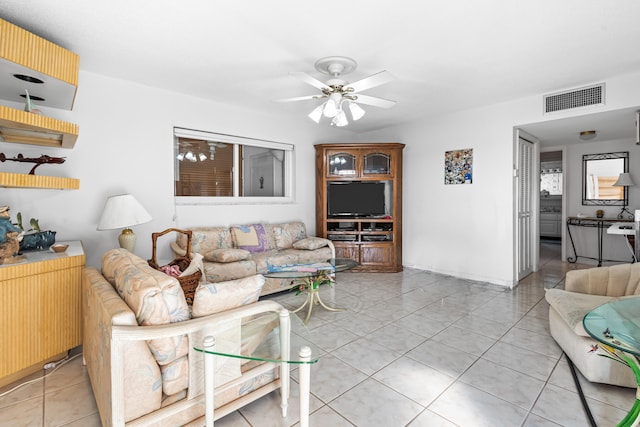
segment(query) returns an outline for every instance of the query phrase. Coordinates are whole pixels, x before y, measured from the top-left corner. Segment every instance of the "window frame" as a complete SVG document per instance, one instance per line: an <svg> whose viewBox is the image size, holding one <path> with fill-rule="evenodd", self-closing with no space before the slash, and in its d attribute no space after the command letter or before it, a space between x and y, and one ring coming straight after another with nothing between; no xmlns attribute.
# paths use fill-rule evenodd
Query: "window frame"
<svg viewBox="0 0 640 427"><path fill-rule="evenodd" d="M295 170L294 159L294 145L280 142L204 131L174 126L173 131L173 142L172 155L174 160L173 175L175 205L238 205L261 204L291 204L295 202L294 174ZM175 150L178 144L178 138L186 138L217 141L233 145L234 156L233 185L234 196L226 197L202 196L175 196L176 173L179 162L176 158ZM240 178L239 174L240 168L239 145L280 150L284 151L284 196L239 196L240 184Z"/></svg>

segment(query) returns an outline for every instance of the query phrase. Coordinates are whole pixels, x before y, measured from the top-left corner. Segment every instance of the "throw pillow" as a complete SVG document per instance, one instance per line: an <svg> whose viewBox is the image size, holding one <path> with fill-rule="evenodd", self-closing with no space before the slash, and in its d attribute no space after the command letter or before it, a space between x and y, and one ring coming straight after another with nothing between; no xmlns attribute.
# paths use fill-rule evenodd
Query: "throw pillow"
<svg viewBox="0 0 640 427"><path fill-rule="evenodd" d="M250 258L251 253L244 249L225 248L223 249L216 249L209 252L204 255L204 260L212 262L227 263L245 260Z"/></svg>
<svg viewBox="0 0 640 427"><path fill-rule="evenodd" d="M328 240L323 238L315 237L308 237L297 241L293 243L293 248L298 249L309 250L313 250L328 246Z"/></svg>
<svg viewBox="0 0 640 427"><path fill-rule="evenodd" d="M268 248L267 236L266 232L262 224L252 224L254 225L242 226L236 226L232 227L232 232L236 247L240 249L244 249L252 253L259 252L264 252Z"/></svg>
<svg viewBox="0 0 640 427"><path fill-rule="evenodd" d="M253 303L257 301L265 281L264 275L254 275L245 278L215 283L201 283L198 287L195 294L192 310L192 317L200 317L232 309L244 305Z"/></svg>

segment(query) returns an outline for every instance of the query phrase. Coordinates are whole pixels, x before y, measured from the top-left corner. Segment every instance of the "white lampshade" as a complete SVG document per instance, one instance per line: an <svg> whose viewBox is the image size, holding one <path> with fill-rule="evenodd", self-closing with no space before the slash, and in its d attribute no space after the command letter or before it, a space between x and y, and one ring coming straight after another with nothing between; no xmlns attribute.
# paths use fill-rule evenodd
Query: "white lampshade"
<svg viewBox="0 0 640 427"><path fill-rule="evenodd" d="M356 121L363 117L365 113L365 109L364 111L359 105L354 102L349 102L349 109L351 113L353 120Z"/></svg>
<svg viewBox="0 0 640 427"><path fill-rule="evenodd" d="M330 99L325 102L323 112L324 116L328 118L332 118L336 116L337 112L338 111L335 102L332 100L334 99Z"/></svg>
<svg viewBox="0 0 640 427"><path fill-rule="evenodd" d="M322 104L318 106L307 116L314 121L314 122L319 123L322 115L323 113L324 104Z"/></svg>
<svg viewBox="0 0 640 427"><path fill-rule="evenodd" d="M108 197L102 215L97 226L97 230L107 230L123 228L123 232L119 237L120 246L132 252L135 245L136 236L129 227L148 222L152 220L151 216L132 194L125 194Z"/></svg>
<svg viewBox="0 0 640 427"><path fill-rule="evenodd" d="M347 125L348 123L344 110L340 109L337 113L332 122L332 124L334 124L338 127L342 127Z"/></svg>
<svg viewBox="0 0 640 427"><path fill-rule="evenodd" d="M615 186L633 186L635 185L632 179L631 178L629 173L620 173L619 176L618 180L612 185Z"/></svg>

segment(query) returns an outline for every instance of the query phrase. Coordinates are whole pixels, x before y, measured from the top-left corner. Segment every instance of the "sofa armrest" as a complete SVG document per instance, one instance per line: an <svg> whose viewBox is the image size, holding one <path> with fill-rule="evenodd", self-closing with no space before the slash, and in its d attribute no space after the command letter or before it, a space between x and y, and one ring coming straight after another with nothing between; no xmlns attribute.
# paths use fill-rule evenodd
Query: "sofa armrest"
<svg viewBox="0 0 640 427"><path fill-rule="evenodd" d="M160 380L160 371L145 342L134 343L123 350L119 357L114 357L112 342L113 328L118 326L137 327L137 321L134 314L112 286L96 268L85 268L82 275L83 297L83 351L97 406L100 410L100 414L103 425L121 425L127 420L134 419L160 407L162 400L161 388L154 388L154 383ZM144 371L148 375L127 379L130 383L126 389L122 383L119 388L114 380L114 367L126 359L128 372ZM144 390L144 398L140 398L140 388ZM125 376L125 369L122 365L121 376ZM113 421L121 419L121 424Z"/></svg>

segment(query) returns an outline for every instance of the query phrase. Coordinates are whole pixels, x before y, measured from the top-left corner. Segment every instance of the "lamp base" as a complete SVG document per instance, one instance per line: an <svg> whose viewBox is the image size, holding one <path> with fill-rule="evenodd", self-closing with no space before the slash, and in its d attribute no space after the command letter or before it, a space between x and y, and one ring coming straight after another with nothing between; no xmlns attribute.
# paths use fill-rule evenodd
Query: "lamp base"
<svg viewBox="0 0 640 427"><path fill-rule="evenodd" d="M133 253L136 241L136 236L132 229L126 227L118 237L120 247L125 249L132 253Z"/></svg>

